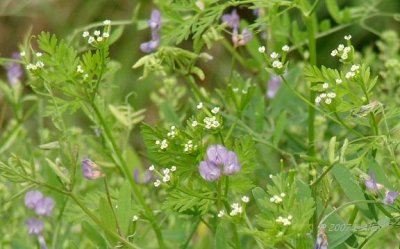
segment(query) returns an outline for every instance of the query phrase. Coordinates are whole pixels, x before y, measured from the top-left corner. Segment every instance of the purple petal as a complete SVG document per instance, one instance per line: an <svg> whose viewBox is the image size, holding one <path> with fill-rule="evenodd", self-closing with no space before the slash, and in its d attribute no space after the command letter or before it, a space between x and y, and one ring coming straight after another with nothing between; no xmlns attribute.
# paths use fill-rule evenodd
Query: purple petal
<svg viewBox="0 0 400 249"><path fill-rule="evenodd" d="M224 164L227 158L228 152L228 151L223 145L215 144L217 145L212 145L208 147L207 152L206 152L208 160L216 165L220 165Z"/></svg>
<svg viewBox="0 0 400 249"><path fill-rule="evenodd" d="M156 50L159 44L159 41L157 40L151 40L151 41L143 43L140 46L140 50L145 53L150 53Z"/></svg>
<svg viewBox="0 0 400 249"><path fill-rule="evenodd" d="M95 180L103 176L102 172L101 172L100 168L96 163L89 159L83 159L82 162L82 172L84 177L89 180Z"/></svg>
<svg viewBox="0 0 400 249"><path fill-rule="evenodd" d="M228 26L229 27L234 29L239 27L240 20L240 16L237 13L236 9L233 9L231 13L232 14L224 14L221 18L222 22L227 24Z"/></svg>
<svg viewBox="0 0 400 249"><path fill-rule="evenodd" d="M383 202L387 205L389 205L393 204L397 197L398 197L399 193L394 191L388 191L386 194L386 195Z"/></svg>
<svg viewBox="0 0 400 249"><path fill-rule="evenodd" d="M268 86L267 97L271 99L275 97L276 94L280 88L280 87L282 83L282 79L281 77L277 75L273 75L268 82Z"/></svg>
<svg viewBox="0 0 400 249"><path fill-rule="evenodd" d="M140 178L139 171L140 170L136 169L134 171L134 179L136 183L141 184L145 184L149 183L152 179L153 177L153 173L151 172L152 171L146 170L145 175L142 181Z"/></svg>
<svg viewBox="0 0 400 249"><path fill-rule="evenodd" d="M9 84L11 85L15 85L19 83L23 75L23 71L21 66L19 63L13 62L9 62L4 65L4 66L7 72L7 76ZM19 53L13 53L12 56L13 59L20 59L20 57Z"/></svg>
<svg viewBox="0 0 400 249"><path fill-rule="evenodd" d="M153 30L160 30L162 21L161 16L161 14L159 10L153 10L151 14L151 17L149 21L148 20L149 27Z"/></svg>
<svg viewBox="0 0 400 249"><path fill-rule="evenodd" d="M207 181L214 181L219 179L221 175L221 171L219 167L212 162L208 161L202 161L199 166L199 172L202 178Z"/></svg>
<svg viewBox="0 0 400 249"><path fill-rule="evenodd" d="M234 29L232 35L232 41L235 47L247 45L246 44L252 39L253 35L250 30L249 31L246 27L242 32L243 33L239 34L238 33L237 29Z"/></svg>
<svg viewBox="0 0 400 249"><path fill-rule="evenodd" d="M30 191L26 193L25 198L25 203L26 207L30 208L31 209L35 209L36 206L39 201L44 197L42 193L39 191Z"/></svg>
<svg viewBox="0 0 400 249"><path fill-rule="evenodd" d="M41 234L44 227L44 222L36 218L29 218L31 219L26 220L25 224L27 225L29 235L30 234L37 235Z"/></svg>
<svg viewBox="0 0 400 249"><path fill-rule="evenodd" d="M367 189L374 192L378 192L378 187L377 183L375 179L375 175L374 173L370 173L369 175L369 179L365 180L365 185Z"/></svg>
<svg viewBox="0 0 400 249"><path fill-rule="evenodd" d="M230 151L229 151L227 155L226 161L225 161L223 169L223 174L226 175L231 175L236 173L240 171L241 167L238 160L237 156L234 152Z"/></svg>
<svg viewBox="0 0 400 249"><path fill-rule="evenodd" d="M38 215L49 216L52 214L52 211L54 207L54 203L53 199L49 197L45 197L38 201L38 202L35 208L35 211Z"/></svg>

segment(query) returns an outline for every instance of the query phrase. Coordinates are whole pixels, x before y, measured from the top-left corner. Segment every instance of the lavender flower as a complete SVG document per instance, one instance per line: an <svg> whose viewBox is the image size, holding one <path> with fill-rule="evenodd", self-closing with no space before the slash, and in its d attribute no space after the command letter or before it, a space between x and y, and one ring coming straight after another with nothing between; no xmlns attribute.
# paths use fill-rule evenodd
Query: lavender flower
<svg viewBox="0 0 400 249"><path fill-rule="evenodd" d="M7 75L8 81L11 86L15 85L19 83L21 78L23 74L23 72L22 68L20 64L15 62L8 62L10 63L6 63L4 66L7 72ZM18 53L13 53L12 56L13 59L20 59L20 54Z"/></svg>
<svg viewBox="0 0 400 249"><path fill-rule="evenodd" d="M26 220L25 224L26 224L28 229L28 233L34 235L39 235L41 234L44 227L44 222L36 218L31 218L27 220Z"/></svg>
<svg viewBox="0 0 400 249"><path fill-rule="evenodd" d="M37 204L40 200L44 198L44 195L39 191L28 191L25 196L25 203L26 207L27 207L34 210L35 209Z"/></svg>
<svg viewBox="0 0 400 249"><path fill-rule="evenodd" d="M35 209L34 209L37 214L43 216L50 216L54 207L54 202L52 198L48 197L45 197L41 199L36 203Z"/></svg>
<svg viewBox="0 0 400 249"><path fill-rule="evenodd" d="M249 31L246 27L242 32L241 34L238 34L238 30L236 29L233 30L232 39L232 41L235 47L242 46L246 45L253 37L253 35L250 30Z"/></svg>
<svg viewBox="0 0 400 249"><path fill-rule="evenodd" d="M282 83L282 79L281 77L277 75L273 75L268 82L268 84L267 97L271 99L275 97L276 94L280 88L280 87Z"/></svg>
<svg viewBox="0 0 400 249"><path fill-rule="evenodd" d="M314 246L314 249L328 249L328 242L327 237L325 233L324 228L320 228L320 230Z"/></svg>
<svg viewBox="0 0 400 249"><path fill-rule="evenodd" d="M159 41L155 40L150 40L152 41L141 43L140 46L140 50L145 53L149 53L153 52L157 49L159 45Z"/></svg>
<svg viewBox="0 0 400 249"><path fill-rule="evenodd" d="M233 29L238 29L240 21L240 17L237 13L237 10L235 9L233 9L231 13L232 14L224 14L221 18L222 22L227 24L228 26L229 27Z"/></svg>
<svg viewBox="0 0 400 249"><path fill-rule="evenodd" d="M236 173L240 171L241 167L238 160L237 156L234 152L230 151L229 151L225 159L223 170L223 174L226 175L231 175Z"/></svg>
<svg viewBox="0 0 400 249"><path fill-rule="evenodd" d="M82 169L83 175L86 179L91 180L95 180L103 176L103 175L99 167L96 163L89 159L83 159L82 162Z"/></svg>
<svg viewBox="0 0 400 249"><path fill-rule="evenodd" d="M228 150L222 145L216 144L218 145L213 145L209 146L206 153L207 155L208 160L215 164L215 165L219 165L224 164L228 154Z"/></svg>
<svg viewBox="0 0 400 249"><path fill-rule="evenodd" d="M149 27L153 30L160 30L162 22L161 15L160 11L158 10L153 10L151 14L150 20L148 22Z"/></svg>
<svg viewBox="0 0 400 249"><path fill-rule="evenodd" d="M199 166L199 170L201 177L207 181L214 181L219 179L221 175L221 171L219 167L212 162L210 161L202 161Z"/></svg>
<svg viewBox="0 0 400 249"><path fill-rule="evenodd" d="M145 184L149 183L152 179L153 177L153 175L152 171L148 170L146 170L143 180L141 180L139 174L139 170L137 169L135 169L133 175L134 173L134 178L135 182L141 184Z"/></svg>
<svg viewBox="0 0 400 249"><path fill-rule="evenodd" d="M393 204L397 197L398 197L399 193L397 192L392 191L388 191L386 194L386 195L383 201L385 203L383 204L389 205Z"/></svg>
<svg viewBox="0 0 400 249"><path fill-rule="evenodd" d="M375 178L375 174L373 173L369 173L369 178L365 180L365 185L367 189L374 193L377 193L382 187L382 185L376 182Z"/></svg>

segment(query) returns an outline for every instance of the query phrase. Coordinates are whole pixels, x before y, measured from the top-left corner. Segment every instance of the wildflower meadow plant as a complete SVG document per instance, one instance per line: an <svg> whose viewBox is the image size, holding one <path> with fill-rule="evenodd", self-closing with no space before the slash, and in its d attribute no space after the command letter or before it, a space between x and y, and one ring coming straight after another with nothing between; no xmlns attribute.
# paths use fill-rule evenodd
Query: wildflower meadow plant
<svg viewBox="0 0 400 249"><path fill-rule="evenodd" d="M37 32L42 26L34 27L19 41L13 40L10 46L15 51L10 58L1 57L0 94L0 175L1 231L0 248L199 248L260 248L332 249L353 248L398 248L400 216L400 152L399 100L400 61L398 1L335 1L238 0L224 1L196 0L192 1L134 1L116 4L111 1L76 1L76 9L61 10L58 20L47 21L52 32ZM19 1L10 1L11 14L25 8ZM54 1L44 1L40 14L52 10ZM40 17L39 12L30 13L29 18ZM67 0L62 6L73 6Z"/></svg>

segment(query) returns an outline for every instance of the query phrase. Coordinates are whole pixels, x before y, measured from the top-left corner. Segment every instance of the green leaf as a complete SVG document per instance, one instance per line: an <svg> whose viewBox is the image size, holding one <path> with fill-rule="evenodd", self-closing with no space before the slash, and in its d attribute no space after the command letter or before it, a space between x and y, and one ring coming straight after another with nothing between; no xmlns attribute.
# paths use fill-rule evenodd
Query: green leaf
<svg viewBox="0 0 400 249"><path fill-rule="evenodd" d="M226 236L227 232L223 230L222 224L219 224L217 227L215 235L215 248L218 249L225 249L230 247L228 241L228 240Z"/></svg>
<svg viewBox="0 0 400 249"><path fill-rule="evenodd" d="M329 13L335 21L336 23L341 24L342 22L342 20L339 7L337 1L338 0L326 0L327 9Z"/></svg>
<svg viewBox="0 0 400 249"><path fill-rule="evenodd" d="M129 224L132 223L132 208L131 189L128 181L126 181L122 186L119 192L118 201L117 217L118 219L119 225L122 231L125 235L127 235Z"/></svg>
<svg viewBox="0 0 400 249"><path fill-rule="evenodd" d="M85 220L82 224L82 228L84 232L85 236L89 238L93 244L97 246L97 248L108 248L107 242L105 241L104 237L100 234L98 229L96 229L93 225L86 221Z"/></svg>
<svg viewBox="0 0 400 249"><path fill-rule="evenodd" d="M264 211L267 212L268 210L265 206L263 202L263 200L267 199L268 197L268 196L265 191L262 188L258 187L257 187L252 190L252 192L253 196L256 202L256 204L260 211Z"/></svg>
<svg viewBox="0 0 400 249"><path fill-rule="evenodd" d="M99 200L99 218L104 225L108 228L112 230L116 231L116 222L113 216L113 212L106 198L102 197ZM106 233L106 236L108 240L111 244L115 244L117 242L115 238L111 237L110 235Z"/></svg>
<svg viewBox="0 0 400 249"><path fill-rule="evenodd" d="M273 144L276 145L278 144L283 134L287 120L287 112L285 111L279 115L278 120L275 127L274 133L272 139Z"/></svg>

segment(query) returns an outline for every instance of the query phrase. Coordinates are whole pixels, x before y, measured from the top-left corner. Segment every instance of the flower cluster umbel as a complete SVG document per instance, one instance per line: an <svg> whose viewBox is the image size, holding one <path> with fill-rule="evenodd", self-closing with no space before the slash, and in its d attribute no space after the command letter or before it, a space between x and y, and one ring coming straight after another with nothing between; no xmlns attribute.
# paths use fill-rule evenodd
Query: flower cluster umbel
<svg viewBox="0 0 400 249"><path fill-rule="evenodd" d="M275 74L278 75L282 75L285 73L287 66L287 60L286 62L287 53L289 52L290 48L287 44L282 47L282 54L276 53L278 52L273 52L269 54L269 58L267 55L266 58L268 66L269 67L273 69ZM260 53L264 54L266 50L265 46L261 46L258 50Z"/></svg>
<svg viewBox="0 0 400 249"><path fill-rule="evenodd" d="M102 23L105 25L103 32L103 33L99 30L95 30L93 33L93 35L90 35L89 31L84 31L82 35L83 38L87 39L87 43L90 45L95 46L95 47L100 45L104 43L110 36L110 26L111 22L110 20L106 20Z"/></svg>
<svg viewBox="0 0 400 249"><path fill-rule="evenodd" d="M207 181L215 181L219 179L223 175L232 175L240 171L241 167L240 162L239 164L238 158L235 152L229 150L222 145L216 144L218 145L213 145L209 146L206 153L207 155L206 159L200 163L199 167L199 171L202 178Z"/></svg>

